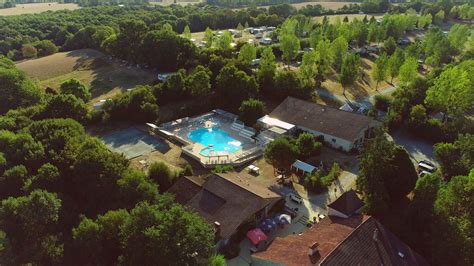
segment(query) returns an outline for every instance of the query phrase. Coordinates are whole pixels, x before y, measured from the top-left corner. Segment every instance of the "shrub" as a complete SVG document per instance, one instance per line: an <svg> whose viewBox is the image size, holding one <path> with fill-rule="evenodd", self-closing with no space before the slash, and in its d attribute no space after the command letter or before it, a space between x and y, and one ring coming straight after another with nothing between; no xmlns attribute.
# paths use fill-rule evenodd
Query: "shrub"
<svg viewBox="0 0 474 266"><path fill-rule="evenodd" d="M330 186L339 176L341 172L341 169L339 165L335 162L334 162L329 172L326 176L322 177L322 184L327 187L328 186Z"/></svg>
<svg viewBox="0 0 474 266"><path fill-rule="evenodd" d="M387 111L391 103L391 100L386 96L378 94L374 98L375 104L375 108L376 108L383 111Z"/></svg>
<svg viewBox="0 0 474 266"><path fill-rule="evenodd" d="M323 185L321 177L322 175L322 170L319 170L314 173L315 174L307 175L305 177L305 182L307 185L308 189L316 193L320 193L326 190L326 187Z"/></svg>
<svg viewBox="0 0 474 266"><path fill-rule="evenodd" d="M262 101L250 98L250 99L242 101L242 102L239 109L239 119L245 123L245 124L250 126L255 124L258 118L262 117L264 113L265 104Z"/></svg>
<svg viewBox="0 0 474 266"><path fill-rule="evenodd" d="M233 166L231 165L218 165L211 171L214 173L226 173L234 170Z"/></svg>
<svg viewBox="0 0 474 266"><path fill-rule="evenodd" d="M160 191L163 192L167 190L177 181L177 177L178 177L177 173L171 170L168 165L163 162L154 162L150 167L148 171L148 177L156 182L159 186Z"/></svg>
<svg viewBox="0 0 474 266"><path fill-rule="evenodd" d="M296 141L298 149L299 155L303 157L308 157L316 155L319 155L322 147L322 143L315 141L315 140L314 136L310 133L301 133Z"/></svg>

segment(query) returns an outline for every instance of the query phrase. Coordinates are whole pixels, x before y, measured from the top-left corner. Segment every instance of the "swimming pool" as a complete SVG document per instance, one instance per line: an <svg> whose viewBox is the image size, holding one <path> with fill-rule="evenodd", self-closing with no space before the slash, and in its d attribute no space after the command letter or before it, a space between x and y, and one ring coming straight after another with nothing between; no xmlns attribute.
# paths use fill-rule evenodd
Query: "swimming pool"
<svg viewBox="0 0 474 266"><path fill-rule="evenodd" d="M219 152L226 152L231 153L235 152L240 149L242 144L238 141L229 136L227 132L216 127L211 128L202 128L195 130L188 134L188 138L207 147L203 149L200 152L201 155L208 156L212 151Z"/></svg>

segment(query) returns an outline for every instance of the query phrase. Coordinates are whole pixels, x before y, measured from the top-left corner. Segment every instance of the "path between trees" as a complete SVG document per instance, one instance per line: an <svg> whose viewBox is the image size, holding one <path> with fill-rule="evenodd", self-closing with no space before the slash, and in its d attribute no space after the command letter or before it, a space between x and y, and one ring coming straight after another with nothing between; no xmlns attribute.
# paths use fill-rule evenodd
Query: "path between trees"
<svg viewBox="0 0 474 266"><path fill-rule="evenodd" d="M373 103L376 95L387 95L392 93L397 89L396 85L394 86L389 86L383 89L379 90L380 91L376 94L362 98L363 99L353 99L351 100L344 96L338 95L336 95L326 90L320 88L316 88L315 90L318 94L321 97L336 101L342 104L348 101L352 103L357 103L367 105L370 107Z"/></svg>

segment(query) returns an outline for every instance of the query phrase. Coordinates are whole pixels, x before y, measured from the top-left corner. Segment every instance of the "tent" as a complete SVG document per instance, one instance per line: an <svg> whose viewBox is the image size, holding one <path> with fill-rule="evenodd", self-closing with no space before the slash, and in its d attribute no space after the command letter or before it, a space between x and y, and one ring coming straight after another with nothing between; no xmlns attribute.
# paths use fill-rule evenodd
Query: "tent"
<svg viewBox="0 0 474 266"><path fill-rule="evenodd" d="M276 223L273 219L266 219L261 223L260 227L262 230L267 232L276 228L277 224Z"/></svg>
<svg viewBox="0 0 474 266"><path fill-rule="evenodd" d="M346 102L346 103L338 109L348 112L352 112L354 111L353 108L349 105L350 104Z"/></svg>
<svg viewBox="0 0 474 266"><path fill-rule="evenodd" d="M291 224L291 216L287 214L279 214L281 215L277 215L274 220L278 223L281 224Z"/></svg>
<svg viewBox="0 0 474 266"><path fill-rule="evenodd" d="M304 173L302 174L308 173L306 174L311 174L316 168L315 166L308 164L299 160L297 160L292 164L291 168L293 169L294 168L298 173L300 170Z"/></svg>
<svg viewBox="0 0 474 266"><path fill-rule="evenodd" d="M252 244L256 246L263 241L267 240L267 236L264 233L260 228L255 228L255 229L248 231L246 237L250 240Z"/></svg>

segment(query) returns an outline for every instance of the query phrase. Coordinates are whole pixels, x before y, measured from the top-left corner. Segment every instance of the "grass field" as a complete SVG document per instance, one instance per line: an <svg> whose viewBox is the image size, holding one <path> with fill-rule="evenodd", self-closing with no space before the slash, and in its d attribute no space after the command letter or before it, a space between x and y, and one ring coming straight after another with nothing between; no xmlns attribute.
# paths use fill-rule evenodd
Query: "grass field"
<svg viewBox="0 0 474 266"><path fill-rule="evenodd" d="M8 16L26 14L40 13L51 10L49 11L66 10L72 10L80 8L77 4L71 3L60 4L58 3L53 2L49 3L41 3L21 4L17 4L16 7L3 9L0 9L0 16Z"/></svg>
<svg viewBox="0 0 474 266"><path fill-rule="evenodd" d="M93 99L90 104L95 103L102 99L106 99L141 84L146 84L154 81L154 74L150 71L144 70L129 66L121 65L121 62L112 60L100 52L90 49L83 49L69 52L59 53L49 56L37 59L25 61L17 63L17 67L25 72L42 88L50 87L58 90L61 83L65 80L72 78L78 79L88 85L91 89Z"/></svg>
<svg viewBox="0 0 474 266"><path fill-rule="evenodd" d="M345 5L354 4L358 2L342 2L318 1L309 1L311 2L294 3L289 5L295 6L294 7L298 10L308 5L318 5L318 4L327 9L334 10L340 9L341 8ZM267 8L271 6L269 6L257 6L260 8ZM245 7L241 8L236 8L235 10L247 8Z"/></svg>

